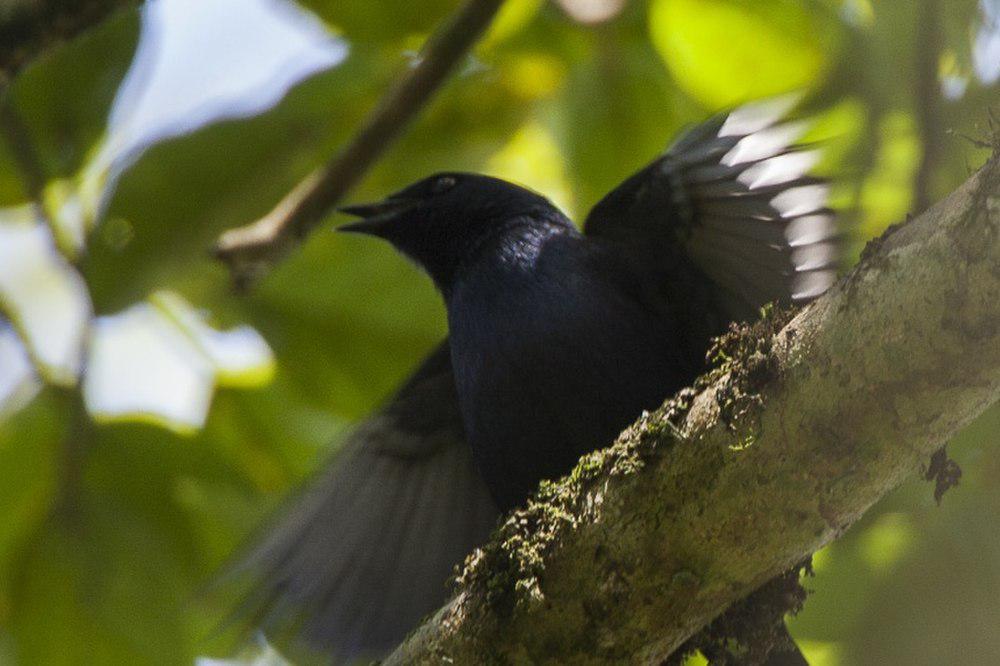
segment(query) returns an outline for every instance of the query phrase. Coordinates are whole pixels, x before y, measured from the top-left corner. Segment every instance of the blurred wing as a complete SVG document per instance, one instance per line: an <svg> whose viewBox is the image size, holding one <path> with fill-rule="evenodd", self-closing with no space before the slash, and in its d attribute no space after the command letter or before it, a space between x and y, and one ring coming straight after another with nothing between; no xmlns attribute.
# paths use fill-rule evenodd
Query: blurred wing
<svg viewBox="0 0 1000 666"><path fill-rule="evenodd" d="M251 579L252 589L243 609L271 636L299 639L308 647L344 659L375 656L397 645L422 617L439 607L446 599L446 581L463 558L489 536L498 514L481 478L475 470L459 414L447 342L434 351L386 407L358 427L329 466L304 491L232 572Z"/></svg>
<svg viewBox="0 0 1000 666"><path fill-rule="evenodd" d="M826 206L827 184L807 174L819 158L818 151L794 145L807 128L803 122L781 122L798 99L786 97L748 105L706 121L685 133L662 156L624 182L593 207L585 226L586 234L627 243L659 265L670 280L672 270L682 271L692 264L714 283L727 320L751 317L767 302L803 302L819 296L833 283L840 256L833 214Z"/></svg>

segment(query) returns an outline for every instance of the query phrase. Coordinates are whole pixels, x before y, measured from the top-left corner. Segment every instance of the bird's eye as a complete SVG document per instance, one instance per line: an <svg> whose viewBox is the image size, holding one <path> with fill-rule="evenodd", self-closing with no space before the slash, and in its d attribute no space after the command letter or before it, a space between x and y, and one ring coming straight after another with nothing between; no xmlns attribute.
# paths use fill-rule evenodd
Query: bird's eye
<svg viewBox="0 0 1000 666"><path fill-rule="evenodd" d="M431 189L433 194L441 194L451 189L457 183L456 178L449 176L443 176L436 179L433 184Z"/></svg>

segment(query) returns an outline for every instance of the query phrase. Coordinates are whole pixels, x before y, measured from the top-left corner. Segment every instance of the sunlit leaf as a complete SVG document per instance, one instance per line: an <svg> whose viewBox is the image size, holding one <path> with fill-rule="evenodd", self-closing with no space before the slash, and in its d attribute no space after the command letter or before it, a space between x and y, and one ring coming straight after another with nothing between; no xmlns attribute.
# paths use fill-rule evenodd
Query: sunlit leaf
<svg viewBox="0 0 1000 666"><path fill-rule="evenodd" d="M93 214L96 209L93 204L82 199L74 179L53 179L46 184L42 196L42 204L57 244L61 252L72 259L77 258L86 246L86 236L92 226Z"/></svg>
<svg viewBox="0 0 1000 666"><path fill-rule="evenodd" d="M868 566L879 573L883 573L889 570L893 564L903 557L912 546L916 538L915 532L906 515L899 513L886 513L878 518L872 526L867 530L862 543L862 555Z"/></svg>
<svg viewBox="0 0 1000 666"><path fill-rule="evenodd" d="M863 103L856 98L847 98L817 113L811 113L808 118L809 129L799 138L803 143L814 143L820 146L822 159L819 168L833 180L835 185L843 182L842 171L851 151L861 139L868 121Z"/></svg>
<svg viewBox="0 0 1000 666"><path fill-rule="evenodd" d="M707 659L699 650L684 659L682 666L708 666L709 663Z"/></svg>
<svg viewBox="0 0 1000 666"><path fill-rule="evenodd" d="M484 172L531 187L550 198L556 205L569 214L573 214L573 197L570 185L567 180L565 159L551 134L539 123L529 123L519 130L505 147L491 157L485 166Z"/></svg>
<svg viewBox="0 0 1000 666"><path fill-rule="evenodd" d="M274 371L274 359L268 346L256 331L246 326L229 331L217 331L204 322L203 316L180 296L170 292L156 292L150 299L115 315L98 317L93 324L83 390L88 411L99 420L147 420L187 435L204 425L216 384L246 387L260 386L270 381Z"/></svg>
<svg viewBox="0 0 1000 666"><path fill-rule="evenodd" d="M840 646L835 642L804 640L797 641L801 651L807 662L811 666L838 666L846 662L841 659Z"/></svg>
<svg viewBox="0 0 1000 666"><path fill-rule="evenodd" d="M352 105L330 106L330 101L341 90L367 91L375 84L367 80L369 61L351 58L347 63L301 83L274 110L250 119L210 125L196 132L151 146L121 177L106 215L126 222L129 232L124 244L118 234L106 235L102 227L91 239L85 271L99 311L118 310L162 287L176 285L170 282L217 265L206 250L224 229L251 221L275 204L292 185L314 167L331 136L345 136L363 110ZM114 278L125 273L132 277L128 282Z"/></svg>
<svg viewBox="0 0 1000 666"><path fill-rule="evenodd" d="M661 153L683 124L704 118L704 111L693 108L669 81L655 52L648 44L648 38L643 31L618 45L613 58L592 56L575 62L559 95L558 123L552 127L566 155L573 192L582 213L632 173Z"/></svg>
<svg viewBox="0 0 1000 666"><path fill-rule="evenodd" d="M787 0L654 0L650 7L650 29L653 43L679 85L708 107L715 108L734 105L744 101L809 87L817 82L827 65L822 36L815 20L800 3Z"/></svg>
<svg viewBox="0 0 1000 666"><path fill-rule="evenodd" d="M207 3L196 0L173 0L148 4L143 11L142 30L135 56L111 110L107 138L95 161L108 164L120 159L134 159L136 151L158 140L181 134L218 119L254 115L276 104L294 84L317 71L341 63L348 54L347 42L328 33L322 24L288 0L217 0Z"/></svg>
<svg viewBox="0 0 1000 666"><path fill-rule="evenodd" d="M875 167L865 183L861 195L861 203L865 215L862 232L866 238L875 236L891 224L902 220L910 208L913 196L912 180L918 166L921 149L912 117L901 113L892 113L883 118L879 124L879 143Z"/></svg>
<svg viewBox="0 0 1000 666"><path fill-rule="evenodd" d="M500 73L508 90L517 97L526 100L532 100L545 97L554 94L563 82L565 74L565 67L559 60L542 54L524 54L505 62L503 68Z"/></svg>
<svg viewBox="0 0 1000 666"><path fill-rule="evenodd" d="M57 251L50 229L38 220L33 206L0 209L0 305L22 336L41 373L47 380L64 385L74 385L81 366L82 343L91 314L91 305L87 287L78 273Z"/></svg>
<svg viewBox="0 0 1000 666"><path fill-rule="evenodd" d="M214 387L214 368L192 340L152 305L141 303L119 314L99 317L94 322L89 342L89 353L83 391L88 411L98 420L148 420L183 433L190 433L204 424Z"/></svg>
<svg viewBox="0 0 1000 666"><path fill-rule="evenodd" d="M536 15L543 4L543 0L507 0L502 6L487 32L479 44L479 48L488 49L517 33Z"/></svg>
<svg viewBox="0 0 1000 666"><path fill-rule="evenodd" d="M228 386L256 387L266 384L273 376L275 368L275 359L268 345L257 331L249 326L242 326L226 331L217 331L206 323L202 315L180 296L172 292L162 291L152 295L149 300L154 305L184 332L188 335L214 368L218 384Z"/></svg>

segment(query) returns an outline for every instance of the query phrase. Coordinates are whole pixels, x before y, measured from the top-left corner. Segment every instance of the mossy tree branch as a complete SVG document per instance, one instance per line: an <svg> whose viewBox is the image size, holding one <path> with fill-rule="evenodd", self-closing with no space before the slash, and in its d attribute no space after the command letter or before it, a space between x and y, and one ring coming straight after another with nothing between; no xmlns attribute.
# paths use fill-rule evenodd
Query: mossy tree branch
<svg viewBox="0 0 1000 666"><path fill-rule="evenodd" d="M879 499L926 463L953 435L1000 398L1000 157L993 158L945 201L870 244L861 263L828 294L802 311L777 334L746 333L731 346L739 353L725 369L636 423L610 448L585 458L569 478L543 488L527 509L513 515L469 562L452 600L411 636L385 663L575 663L659 662L734 602L840 535Z"/></svg>

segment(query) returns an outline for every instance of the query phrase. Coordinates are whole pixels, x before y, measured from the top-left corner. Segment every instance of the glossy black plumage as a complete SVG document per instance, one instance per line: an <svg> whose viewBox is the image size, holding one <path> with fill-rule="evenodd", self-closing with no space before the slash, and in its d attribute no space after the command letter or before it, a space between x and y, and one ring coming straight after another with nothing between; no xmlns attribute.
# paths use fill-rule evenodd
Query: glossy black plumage
<svg viewBox="0 0 1000 666"><path fill-rule="evenodd" d="M474 174L440 174L417 183L376 204L345 209L365 219L346 229L384 237L426 269L441 292L447 307L450 337L388 406L360 428L341 454L249 556L242 568L258 576L250 606L260 609L264 626L289 624L310 644L340 656L372 655L395 644L415 621L445 600L443 568L486 537L495 508L505 510L522 502L541 480L565 474L583 453L610 443L623 427L693 380L702 369L709 339L732 320L753 317L764 303L808 300L831 284L836 257L832 219L825 207L825 185L806 176L812 154L791 147L802 125L777 123L789 104L781 100L744 108L699 125L594 207L581 234L564 215L538 194L503 181Z"/></svg>
<svg viewBox="0 0 1000 666"><path fill-rule="evenodd" d="M677 343L678 323L665 301L629 270L628 263L613 245L582 236L555 211L515 218L483 240L461 268L446 293L451 351L459 403L478 469L502 511L522 503L542 479L557 478L568 471L582 454L607 444L645 409L653 409L692 376L695 365L689 352ZM511 191L508 196L516 199L521 192Z"/></svg>

